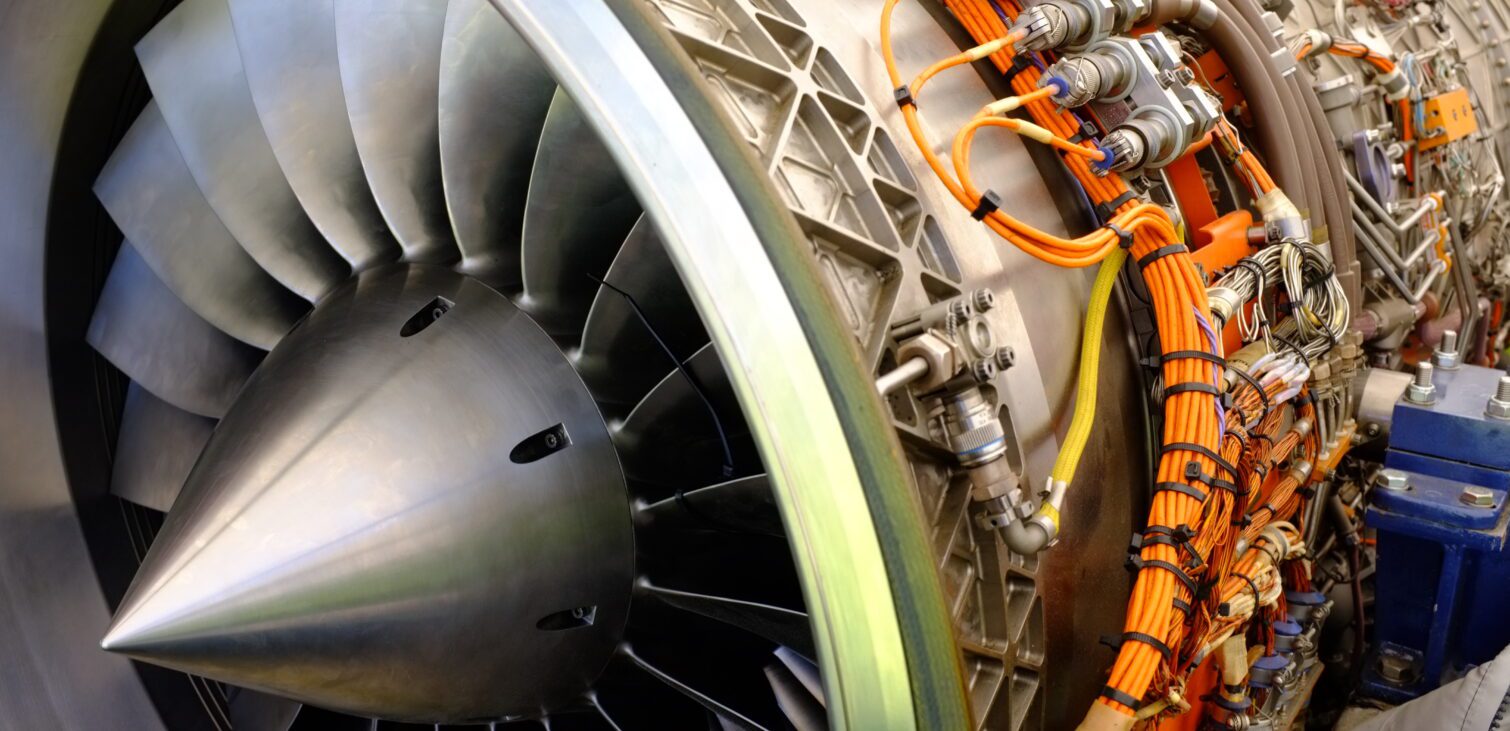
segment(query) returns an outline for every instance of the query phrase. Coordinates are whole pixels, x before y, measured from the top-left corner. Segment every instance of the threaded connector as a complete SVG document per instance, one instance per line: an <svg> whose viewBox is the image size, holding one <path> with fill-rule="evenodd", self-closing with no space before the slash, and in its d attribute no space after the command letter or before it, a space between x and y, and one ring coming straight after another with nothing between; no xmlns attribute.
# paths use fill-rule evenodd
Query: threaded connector
<svg viewBox="0 0 1510 731"><path fill-rule="evenodd" d="M1493 418L1504 420L1510 420L1510 376L1499 378L1495 394L1489 399L1485 414Z"/></svg>
<svg viewBox="0 0 1510 731"><path fill-rule="evenodd" d="M1458 333L1454 330L1445 330L1438 346L1433 353L1432 362L1435 367L1445 370L1456 369L1460 362L1458 351Z"/></svg>
<svg viewBox="0 0 1510 731"><path fill-rule="evenodd" d="M1433 367L1431 363L1424 361L1418 364L1416 373L1411 383L1406 390L1406 399L1413 403L1424 405L1434 403L1436 399L1436 391L1433 380Z"/></svg>

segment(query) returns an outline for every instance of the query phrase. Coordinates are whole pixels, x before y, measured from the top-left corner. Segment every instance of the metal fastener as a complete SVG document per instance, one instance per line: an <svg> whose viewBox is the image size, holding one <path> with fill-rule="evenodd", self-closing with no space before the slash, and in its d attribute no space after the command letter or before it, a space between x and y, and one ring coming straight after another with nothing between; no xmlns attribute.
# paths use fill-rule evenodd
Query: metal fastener
<svg viewBox="0 0 1510 731"><path fill-rule="evenodd" d="M1001 346L996 351L995 358L997 369L1003 371L1012 367L1015 363L1015 352L1011 346Z"/></svg>
<svg viewBox="0 0 1510 731"><path fill-rule="evenodd" d="M1391 654L1385 654L1380 657L1378 663L1379 675L1392 684L1403 685L1413 681L1416 675L1413 662L1407 657Z"/></svg>
<svg viewBox="0 0 1510 731"><path fill-rule="evenodd" d="M994 292L987 288L982 288L974 291L972 295L973 304L976 312L981 313L989 311L994 307L995 301Z"/></svg>
<svg viewBox="0 0 1510 731"><path fill-rule="evenodd" d="M1408 476L1405 472L1394 469L1382 469L1377 474L1375 480L1375 485L1382 489L1397 491L1401 491L1406 490L1409 486L1409 481Z"/></svg>
<svg viewBox="0 0 1510 731"><path fill-rule="evenodd" d="M1494 493L1490 490L1486 488L1474 486L1467 486L1462 491L1460 495L1460 500L1465 504L1475 507L1490 508L1494 507L1495 503Z"/></svg>
<svg viewBox="0 0 1510 731"><path fill-rule="evenodd" d="M1435 367L1446 370L1456 369L1459 365L1458 342L1458 333L1454 330L1445 330L1438 346L1433 354L1432 362Z"/></svg>
<svg viewBox="0 0 1510 731"><path fill-rule="evenodd" d="M1486 414L1490 417L1503 420L1510 420L1510 377L1501 377L1498 382L1496 393L1487 401Z"/></svg>
<svg viewBox="0 0 1510 731"><path fill-rule="evenodd" d="M1411 384L1406 389L1406 400L1418 404L1430 404L1436 401L1436 391L1433 381L1433 365L1428 362L1422 362L1418 364L1415 376Z"/></svg>

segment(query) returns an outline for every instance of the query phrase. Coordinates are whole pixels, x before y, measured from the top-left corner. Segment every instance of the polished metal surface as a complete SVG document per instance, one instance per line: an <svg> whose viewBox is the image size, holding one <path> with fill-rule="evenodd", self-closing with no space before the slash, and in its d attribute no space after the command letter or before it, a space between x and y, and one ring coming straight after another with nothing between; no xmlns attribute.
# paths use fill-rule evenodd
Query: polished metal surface
<svg viewBox="0 0 1510 731"><path fill-rule="evenodd" d="M121 422L120 435L116 443L110 488L112 494L141 506L164 512L170 509L184 482L215 426L215 420L180 409L154 396L139 384L129 386Z"/></svg>
<svg viewBox="0 0 1510 731"><path fill-rule="evenodd" d="M654 585L642 580L636 588L637 598L655 601L745 629L780 645L795 648L805 654L812 654L811 637L806 612L764 603L691 591L683 591Z"/></svg>
<svg viewBox="0 0 1510 731"><path fill-rule="evenodd" d="M19 729L160 729L164 726L130 662L101 654L93 642L109 620L105 594L92 565L59 437L59 415L51 390L50 341L64 336L53 328L47 306L47 222L63 147L64 123L81 70L111 5L107 0L5 0L0 9L0 125L5 161L0 167L0 346L0 392L5 396L0 412L0 635L0 726ZM87 498L104 498L104 484L80 491Z"/></svg>
<svg viewBox="0 0 1510 731"><path fill-rule="evenodd" d="M597 284L591 278L603 276L640 213L639 204L594 130L570 96L559 90L551 103L540 140L529 185L523 224L522 253L523 306L552 334L568 335L581 329Z"/></svg>
<svg viewBox="0 0 1510 731"><path fill-rule="evenodd" d="M305 299L316 301L349 276L350 266L341 259L310 222L283 173L259 121L243 69L227 0L185 0L137 44L137 54L158 106L187 165L204 196L231 234L272 277Z"/></svg>
<svg viewBox="0 0 1510 731"><path fill-rule="evenodd" d="M95 191L114 221L164 283L194 312L230 336L263 349L271 349L309 306L270 277L234 239L205 200L188 169L156 104L149 103L123 138L95 183Z"/></svg>
<svg viewBox="0 0 1510 731"><path fill-rule="evenodd" d="M263 129L292 190L312 222L336 250L358 271L398 259L400 251L379 211L362 168L348 116L337 57L334 0L229 0L236 38L250 91Z"/></svg>
<svg viewBox="0 0 1510 731"><path fill-rule="evenodd" d="M593 402L565 357L537 326L505 298L475 280L434 267L393 266L371 271L331 295L266 359L209 441L102 643L106 650L338 710L400 720L455 722L537 713L576 702L614 650L626 613L633 576L632 539L625 486L610 439ZM555 451L531 452L524 444L555 446ZM556 442L536 439L555 426Z"/></svg>
<svg viewBox="0 0 1510 731"><path fill-rule="evenodd" d="M629 408L658 382L672 362L660 343L664 343L675 358L686 359L709 340L696 311L649 219L641 215L624 242L604 278L609 286L600 286L589 310L575 359L581 375L599 401Z"/></svg>
<svg viewBox="0 0 1510 731"><path fill-rule="evenodd" d="M164 285L131 244L123 242L98 302L87 334L88 343L140 386L178 409L213 418L221 417L235 400L240 389L262 359L264 352L222 333L189 309Z"/></svg>
<svg viewBox="0 0 1510 731"><path fill-rule="evenodd" d="M406 261L448 263L459 257L447 212L437 143L439 71L447 5L447 0L335 0L336 33L340 72L352 131L364 170L379 209L403 249Z"/></svg>
<svg viewBox="0 0 1510 731"><path fill-rule="evenodd" d="M829 721L834 728L906 728L936 714L956 720L960 697L931 697L929 710L914 705L913 683L947 681L947 677L911 679L908 658L927 665L930 657L957 668L949 621L936 587L915 591L903 560L883 549L873 515L886 515L885 502L871 497L887 490L909 491L894 438L879 420L870 428L850 416L880 413L881 405L869 389L870 369L859 365L851 350L838 357L809 338L807 327L829 335L840 331L835 312L811 306L819 299L813 273L793 270L790 258L772 256L801 237L794 224L771 224L781 213L755 202L775 197L728 123L703 111L690 115L664 74L685 85L697 77L696 69L635 40L650 24L639 4L612 7L604 1L492 0L543 58L592 123L653 221L717 348L767 465L801 579L828 695ZM924 544L916 516L897 515L887 530L887 541ZM857 397L842 414L828 393ZM915 621L904 628L897 615L903 605Z"/></svg>
<svg viewBox="0 0 1510 731"><path fill-rule="evenodd" d="M717 434L731 438L746 431L729 379L715 347L710 344L701 348L679 368L672 368L612 431L614 443L619 448L627 475L667 481L668 474L674 476L676 484L709 485L734 475L728 473L736 467L717 445Z"/></svg>
<svg viewBox="0 0 1510 731"><path fill-rule="evenodd" d="M519 246L531 169L542 128L556 85L533 51L485 0L451 0L447 12L439 75L439 141L446 202L458 246L462 254L461 271L513 293L520 289Z"/></svg>
<svg viewBox="0 0 1510 731"><path fill-rule="evenodd" d="M637 508L635 519L637 524L650 531L707 530L732 530L783 536L779 512L766 475L760 474L731 480L684 492Z"/></svg>

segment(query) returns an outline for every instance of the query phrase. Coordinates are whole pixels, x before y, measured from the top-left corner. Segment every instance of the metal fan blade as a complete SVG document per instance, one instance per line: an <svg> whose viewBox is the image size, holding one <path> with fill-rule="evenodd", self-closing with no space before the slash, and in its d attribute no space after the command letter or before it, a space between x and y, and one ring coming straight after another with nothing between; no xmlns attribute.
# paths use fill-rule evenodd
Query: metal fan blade
<svg viewBox="0 0 1510 731"><path fill-rule="evenodd" d="M360 159L379 209L403 248L405 261L451 263L459 257L447 213L439 161L438 130L438 79L447 0L335 0L338 60L350 122Z"/></svg>
<svg viewBox="0 0 1510 731"><path fill-rule="evenodd" d="M782 663L774 661L765 667L765 673L778 705L791 723L799 731L821 731L828 728L826 713L825 709L810 693L794 674Z"/></svg>
<svg viewBox="0 0 1510 731"><path fill-rule="evenodd" d="M623 459L626 473L632 477L662 483L705 485L715 480L733 478L739 467L754 461L746 448L745 427L740 410L717 352L711 344L698 350L683 366L697 384L696 388L680 369L672 370L643 398L614 430L614 440Z"/></svg>
<svg viewBox="0 0 1510 731"><path fill-rule="evenodd" d="M303 704L288 699L262 693L248 689L231 686L227 688L227 707L232 729L264 729L268 731L287 731L300 713Z"/></svg>
<svg viewBox="0 0 1510 731"><path fill-rule="evenodd" d="M521 287L519 249L530 170L547 112L556 87L552 78L529 46L486 0L452 0L448 9L439 76L439 140L444 189L452 226L462 255L461 271L512 293Z"/></svg>
<svg viewBox="0 0 1510 731"><path fill-rule="evenodd" d="M651 676L719 716L721 720L731 722L744 729L763 729L768 728L731 707L689 685L637 654L632 648L626 647L622 651L634 664Z"/></svg>
<svg viewBox="0 0 1510 731"><path fill-rule="evenodd" d="M636 586L637 596L651 598L664 604L701 615L742 629L781 645L795 648L800 652L813 653L809 616L805 612L767 604L722 596L658 587L642 579Z"/></svg>
<svg viewBox="0 0 1510 731"><path fill-rule="evenodd" d="M776 536L784 535L781 518L766 475L759 474L688 491L677 497L666 498L643 507L636 514L636 522L647 530L740 530Z"/></svg>
<svg viewBox="0 0 1510 731"><path fill-rule="evenodd" d="M131 245L123 244L110 271L85 338L91 346L129 377L157 397L182 410L214 418L222 417L264 354L225 335L190 310L164 285Z"/></svg>
<svg viewBox="0 0 1510 731"><path fill-rule="evenodd" d="M263 349L271 349L309 306L266 274L234 239L205 200L190 173L157 106L150 102L124 137L96 181L94 190L114 221L161 280L192 311L230 336Z"/></svg>
<svg viewBox="0 0 1510 731"><path fill-rule="evenodd" d="M811 696L822 706L827 707L826 698L819 668L810 658L810 653L806 658L790 647L783 646L776 649L774 653L777 658L806 689Z"/></svg>
<svg viewBox="0 0 1510 731"><path fill-rule="evenodd" d="M287 180L311 220L333 246L358 272L397 259L401 252L373 198L357 152L344 99L336 46L334 0L229 0L243 66L262 126Z"/></svg>
<svg viewBox="0 0 1510 731"><path fill-rule="evenodd" d="M615 163L573 101L564 91L556 90L537 149L525 210L521 253L524 294L522 304L546 330L559 337L580 331L597 287L592 277L602 277L640 213L640 206L616 167Z"/></svg>
<svg viewBox="0 0 1510 731"><path fill-rule="evenodd" d="M661 339L676 357L684 360L709 341L697 312L649 219L642 215L632 229L603 279L611 286L600 286L587 317L577 358L579 372L600 403L631 405L653 387L672 363L656 340Z"/></svg>
<svg viewBox="0 0 1510 731"><path fill-rule="evenodd" d="M128 390L114 456L110 492L123 499L164 513L170 509L194 463L214 428L215 420L180 409L154 396L139 384L133 382Z"/></svg>
<svg viewBox="0 0 1510 731"><path fill-rule="evenodd" d="M245 77L227 0L184 0L137 44L136 52L154 96L187 165L205 196L232 235L271 276L307 300L318 300L347 278L351 269L312 226L281 169L261 125Z"/></svg>

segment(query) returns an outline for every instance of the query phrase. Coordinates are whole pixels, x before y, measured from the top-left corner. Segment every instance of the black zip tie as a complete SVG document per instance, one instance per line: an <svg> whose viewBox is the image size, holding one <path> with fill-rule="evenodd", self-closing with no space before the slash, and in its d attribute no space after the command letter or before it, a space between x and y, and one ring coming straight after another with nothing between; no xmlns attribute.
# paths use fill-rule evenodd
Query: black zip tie
<svg viewBox="0 0 1510 731"><path fill-rule="evenodd" d="M1170 660L1173 654L1171 648L1156 637L1143 633L1130 631L1117 635L1104 635L1099 638L1099 643L1119 651L1124 644L1129 641L1138 642L1149 646L1158 651L1166 661Z"/></svg>
<svg viewBox="0 0 1510 731"><path fill-rule="evenodd" d="M1010 78L1015 78L1016 76L1034 65L1029 54L1020 54L1013 57L1012 63L1006 74Z"/></svg>
<svg viewBox="0 0 1510 731"><path fill-rule="evenodd" d="M977 221L981 221L993 212L999 210L1001 203L999 196L992 190L988 189L982 195L976 207L970 215Z"/></svg>
<svg viewBox="0 0 1510 731"><path fill-rule="evenodd" d="M1163 453L1179 450L1194 452L1210 459L1221 469L1231 475L1237 476L1238 470L1218 454L1207 448L1198 444L1181 442L1167 443L1162 448Z"/></svg>
<svg viewBox="0 0 1510 731"><path fill-rule="evenodd" d="M1244 370L1237 368L1233 368L1229 370L1238 376L1237 377L1248 385L1258 394L1263 405L1263 416L1267 416L1272 407L1270 399L1265 390L1260 383Z"/></svg>
<svg viewBox="0 0 1510 731"><path fill-rule="evenodd" d="M1182 351L1172 351L1157 357L1158 362L1162 364L1172 360L1187 359L1195 359L1207 361L1215 364L1224 368L1228 367L1226 359L1213 353L1199 350L1184 350Z"/></svg>
<svg viewBox="0 0 1510 731"><path fill-rule="evenodd" d="M1255 581L1249 576L1236 572L1232 572L1232 575L1244 580L1252 591L1255 602L1255 614L1261 603L1261 595Z"/></svg>
<svg viewBox="0 0 1510 731"><path fill-rule="evenodd" d="M1129 250L1133 246L1134 240L1133 234L1112 223L1109 222L1102 225L1106 228L1114 232L1118 238L1120 249Z"/></svg>
<svg viewBox="0 0 1510 731"><path fill-rule="evenodd" d="M1185 245L1176 243L1165 246L1155 250L1144 256L1137 261L1137 265L1140 269L1145 269L1152 264L1163 257L1176 254L1187 253L1188 249Z"/></svg>
<svg viewBox="0 0 1510 731"><path fill-rule="evenodd" d="M1195 381L1189 381L1164 387L1164 396L1165 400L1172 396L1184 393L1195 392L1220 397L1222 393L1212 384Z"/></svg>
<svg viewBox="0 0 1510 731"><path fill-rule="evenodd" d="M1183 614L1187 618L1192 614L1192 608L1190 604L1179 598L1177 597L1172 599L1172 604L1175 609Z"/></svg>
<svg viewBox="0 0 1510 731"><path fill-rule="evenodd" d="M1169 481L1171 482L1160 482L1155 484L1153 490L1154 496L1160 492L1167 491L1175 492L1189 496L1203 502L1207 499L1207 495L1183 483Z"/></svg>
<svg viewBox="0 0 1510 731"><path fill-rule="evenodd" d="M702 386L685 365L675 354L657 332L632 295L601 278L589 273L589 278L625 298L638 318L663 352L673 363L706 408L716 431L724 456L723 472L725 477L734 475L734 458L724 427L715 407Z"/></svg>
<svg viewBox="0 0 1510 731"><path fill-rule="evenodd" d="M1173 528L1157 525L1148 527L1145 531L1142 543L1146 545L1156 544L1169 546L1186 551L1189 555L1186 565L1190 568L1198 568L1205 563L1203 558L1191 543L1196 533L1190 526L1182 524ZM1146 535L1152 532L1152 536Z"/></svg>
<svg viewBox="0 0 1510 731"><path fill-rule="evenodd" d="M1142 571L1152 567L1164 570L1170 573L1179 581L1194 595L1198 588L1196 581L1175 564L1156 559L1143 559L1139 556L1129 555L1127 564L1136 571Z"/></svg>
<svg viewBox="0 0 1510 731"><path fill-rule="evenodd" d="M1105 686L1101 692L1101 696L1121 704L1135 711L1139 710L1141 706L1139 701L1126 693L1110 686Z"/></svg>
<svg viewBox="0 0 1510 731"><path fill-rule="evenodd" d="M910 106L916 108L917 106L910 88L905 84L896 88L894 92L894 97L899 108L904 109Z"/></svg>
<svg viewBox="0 0 1510 731"><path fill-rule="evenodd" d="M1312 398L1309 392L1306 392L1301 394L1294 399L1294 404L1296 409L1299 409L1309 405L1312 403Z"/></svg>
<svg viewBox="0 0 1510 731"><path fill-rule="evenodd" d="M1095 212L1102 221L1109 221L1113 216L1118 208L1137 197L1136 193L1130 189L1125 191L1112 200L1095 205Z"/></svg>

